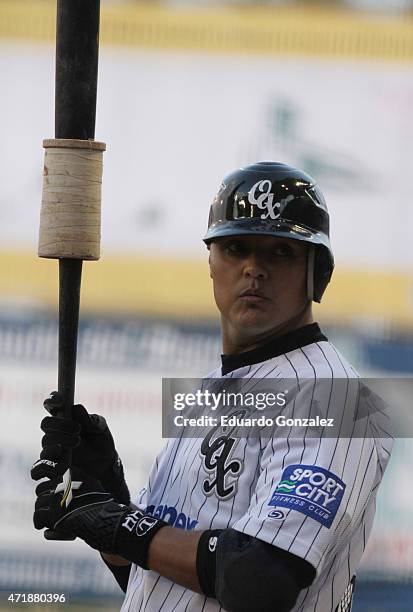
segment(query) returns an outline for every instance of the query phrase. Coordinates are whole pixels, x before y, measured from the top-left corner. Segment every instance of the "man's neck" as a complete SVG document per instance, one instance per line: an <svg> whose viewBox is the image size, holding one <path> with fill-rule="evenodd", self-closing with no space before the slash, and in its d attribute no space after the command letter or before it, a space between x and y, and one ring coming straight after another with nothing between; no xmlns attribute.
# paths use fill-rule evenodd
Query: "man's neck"
<svg viewBox="0 0 413 612"><path fill-rule="evenodd" d="M237 354L253 350L268 342L304 326L310 324L314 321L311 306L311 304L299 317L295 317L276 327L261 334L246 335L244 329L232 329L221 320L222 344L224 354L228 355L233 354Z"/></svg>

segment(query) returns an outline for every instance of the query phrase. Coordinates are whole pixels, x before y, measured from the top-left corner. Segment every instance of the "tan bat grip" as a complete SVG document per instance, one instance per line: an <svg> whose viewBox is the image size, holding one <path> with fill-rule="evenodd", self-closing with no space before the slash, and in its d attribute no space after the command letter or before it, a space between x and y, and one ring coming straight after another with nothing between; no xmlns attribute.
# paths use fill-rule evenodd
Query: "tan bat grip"
<svg viewBox="0 0 413 612"><path fill-rule="evenodd" d="M45 151L42 200L39 237L38 256L49 258L70 258L86 260L97 260L100 256L101 201L101 193L103 162L103 152L106 148L105 143L88 140L48 139L43 141Z"/></svg>

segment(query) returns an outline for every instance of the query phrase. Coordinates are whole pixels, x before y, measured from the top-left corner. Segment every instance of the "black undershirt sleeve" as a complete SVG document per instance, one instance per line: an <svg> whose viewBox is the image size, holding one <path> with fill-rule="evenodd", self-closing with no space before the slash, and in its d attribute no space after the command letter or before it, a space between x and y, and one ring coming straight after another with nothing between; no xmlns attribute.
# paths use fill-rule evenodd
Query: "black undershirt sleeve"
<svg viewBox="0 0 413 612"><path fill-rule="evenodd" d="M109 562L105 560L103 556L101 556L102 560L112 573L118 584L124 593L126 593L129 577L131 565L132 564L119 566L110 564Z"/></svg>

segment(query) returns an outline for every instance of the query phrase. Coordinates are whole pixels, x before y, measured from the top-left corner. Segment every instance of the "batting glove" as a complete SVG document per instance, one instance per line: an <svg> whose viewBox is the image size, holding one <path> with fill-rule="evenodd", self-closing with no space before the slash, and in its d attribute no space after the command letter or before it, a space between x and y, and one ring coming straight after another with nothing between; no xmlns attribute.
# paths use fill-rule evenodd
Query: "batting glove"
<svg viewBox="0 0 413 612"><path fill-rule="evenodd" d="M41 482L36 488L37 497L33 521L36 529L47 528L80 538L93 548L101 552L118 555L148 570L147 559L150 542L159 529L168 524L142 511L116 502L102 488L99 482L77 468L72 468L72 481L66 471L62 478Z"/></svg>
<svg viewBox="0 0 413 612"><path fill-rule="evenodd" d="M39 461L35 463L32 469L32 477L36 480L45 477L52 479L62 476L69 466L68 457L68 450L72 451L72 465L79 468L100 482L105 490L117 501L124 504L130 504L130 496L124 475L123 466L115 447L113 437L104 418L96 414L89 414L82 405L75 405L72 409L72 419L67 419L53 416L62 407L62 399L59 393L53 391L49 398L45 400L44 407L52 416L46 417L41 421L41 429L45 434L42 439L42 451Z"/></svg>

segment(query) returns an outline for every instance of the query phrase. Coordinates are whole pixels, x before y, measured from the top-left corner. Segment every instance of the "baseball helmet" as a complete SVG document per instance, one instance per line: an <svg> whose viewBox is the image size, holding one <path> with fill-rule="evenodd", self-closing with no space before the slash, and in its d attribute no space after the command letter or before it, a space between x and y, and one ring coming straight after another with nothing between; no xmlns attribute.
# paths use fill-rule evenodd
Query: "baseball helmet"
<svg viewBox="0 0 413 612"><path fill-rule="evenodd" d="M287 238L302 241L310 244L308 263L308 297L319 303L333 272L334 260L329 237L329 217L327 207L323 196L315 181L307 174L302 171L285 164L269 161L262 161L236 170L224 178L220 188L210 208L208 228L204 241L207 245L220 237L247 235L267 235Z"/></svg>

